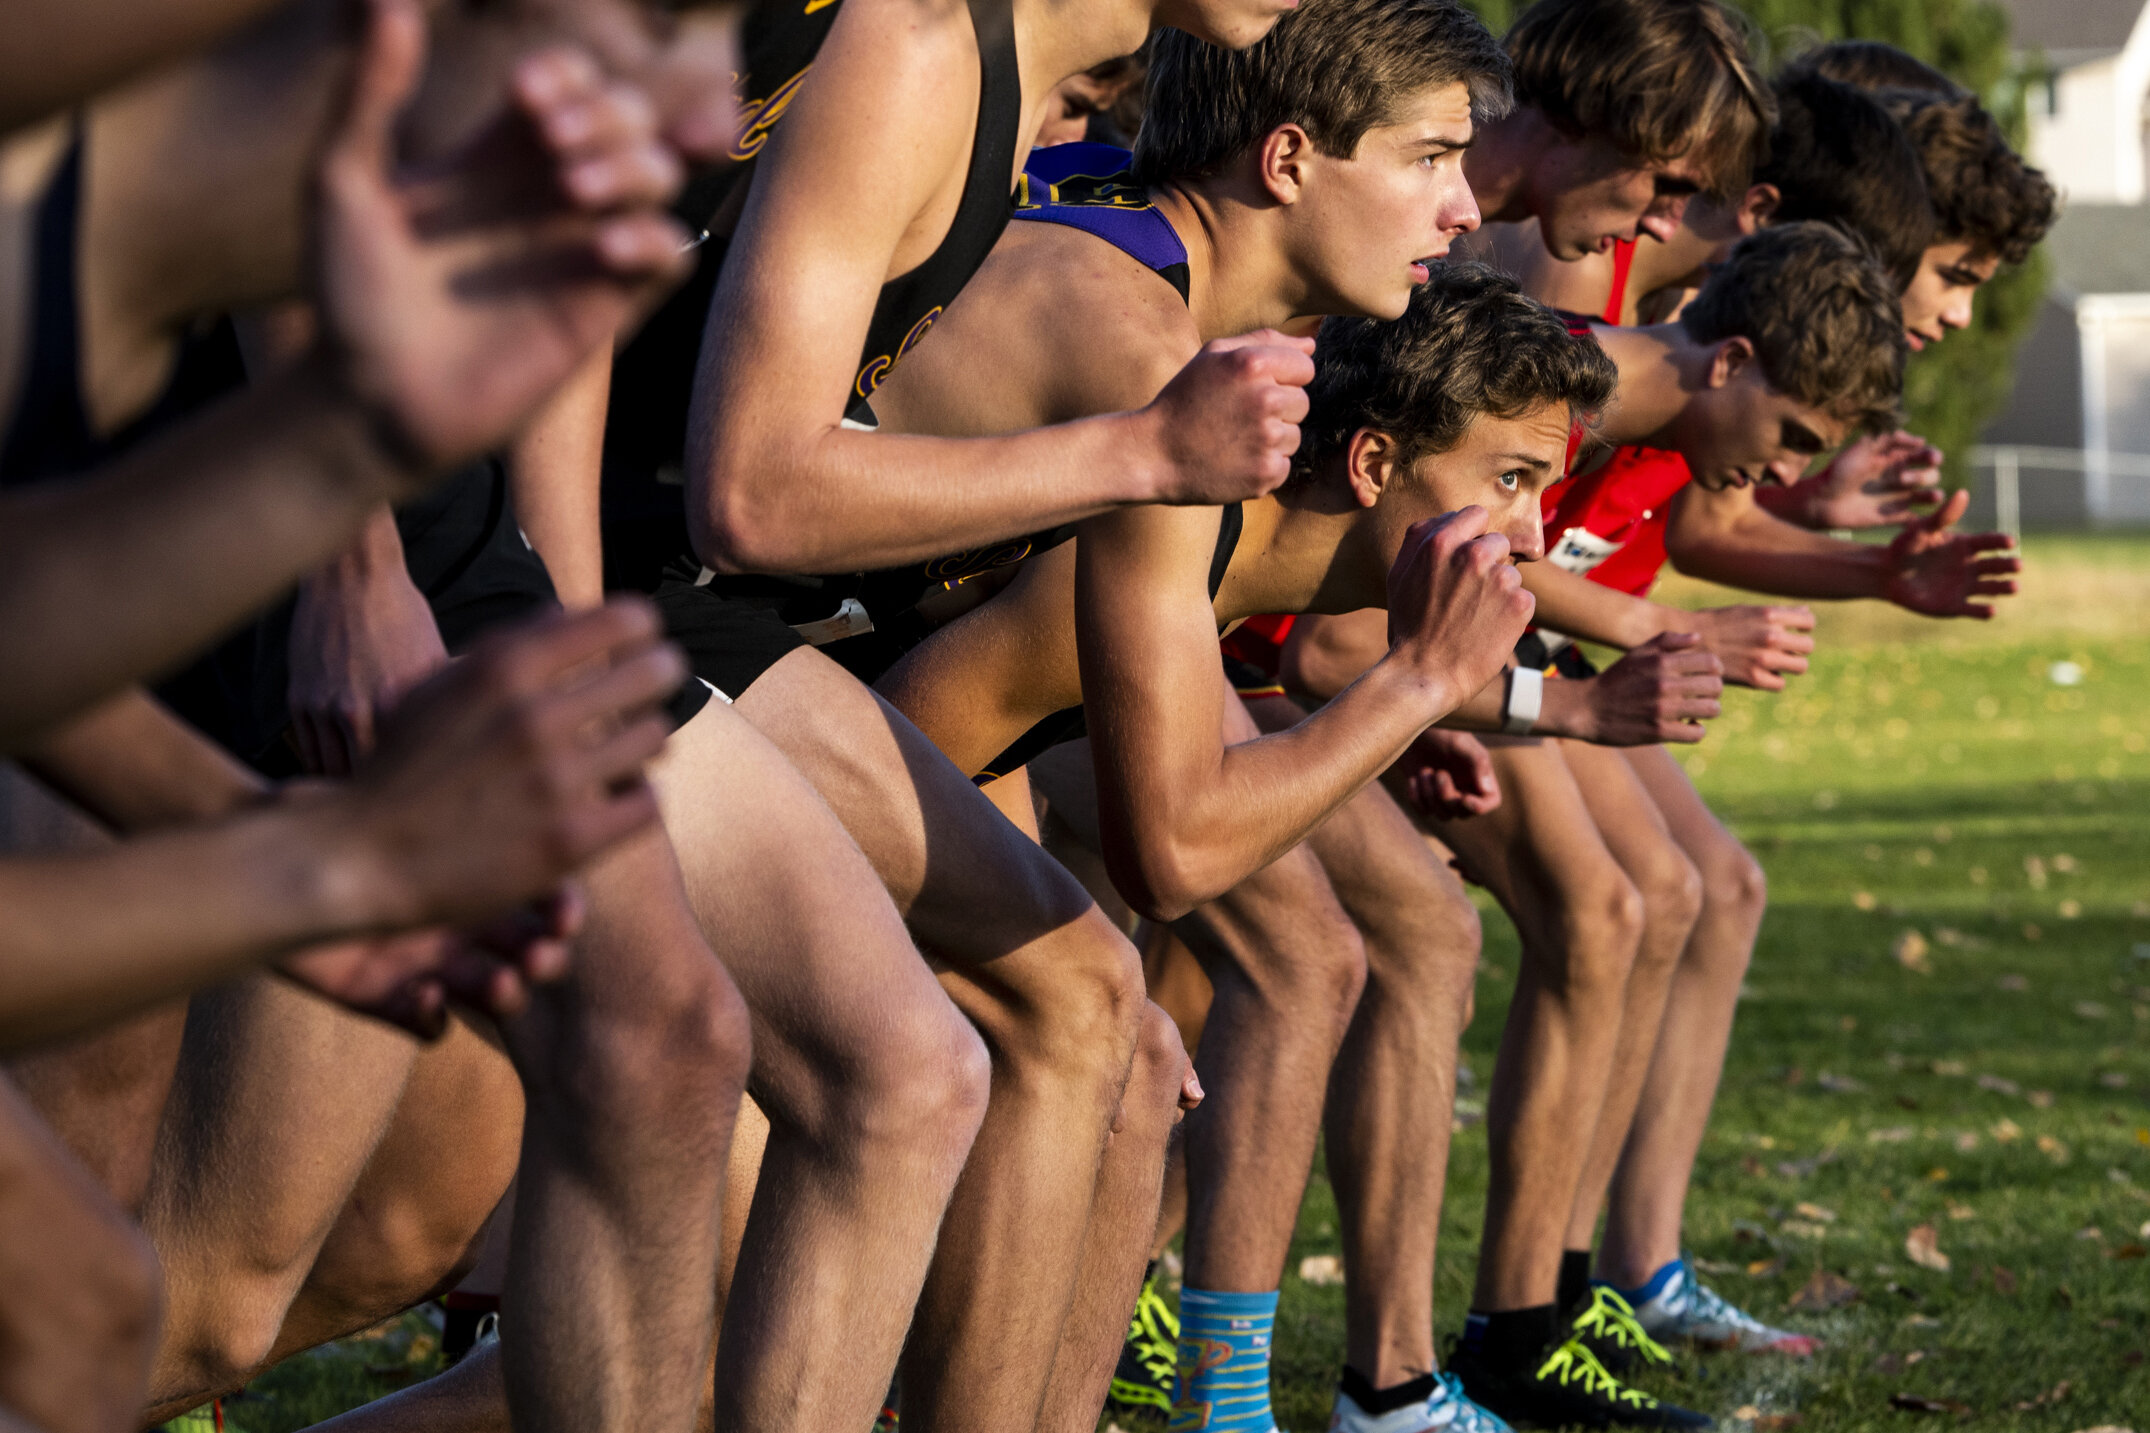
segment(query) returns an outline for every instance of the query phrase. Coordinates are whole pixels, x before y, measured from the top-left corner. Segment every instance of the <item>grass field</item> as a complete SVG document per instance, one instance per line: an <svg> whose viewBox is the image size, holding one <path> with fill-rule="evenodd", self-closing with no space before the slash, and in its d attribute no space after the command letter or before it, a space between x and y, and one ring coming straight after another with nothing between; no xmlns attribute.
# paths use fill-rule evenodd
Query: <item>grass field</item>
<svg viewBox="0 0 2150 1433"><path fill-rule="evenodd" d="M1826 1433L1932 1425L2067 1432L2105 1425L2150 1428L2150 767L2150 538L2030 538L2026 593L1994 624L1936 624L1866 607L1824 610L1815 669L1783 696L1735 692L1710 738L1685 758L1700 787L1764 862L1773 892L1715 1121L1700 1161L1687 1238L1712 1283L1759 1315L1822 1335L1826 1351L1810 1361L1713 1356L1653 1383L1657 1392L1743 1427ZM1329 1187L1316 1173L1292 1252L1279 1323L1278 1412L1290 1433L1325 1429L1342 1346L1342 1289L1299 1280L1302 1258L1339 1252ZM327 1351L273 1372L227 1412L248 1433L278 1433L408 1379L430 1355L408 1324L392 1338ZM1483 1125L1475 1123L1456 1138L1436 1294L1444 1335L1461 1327L1487 1168ZM1466 1054L1482 1100L1517 955L1512 930L1488 907L1486 965ZM1821 1313L1787 1309L1794 1294L1823 1269L1857 1287L1856 1301ZM1913 1263L1905 1239L1922 1226L1935 1230L1946 1271ZM1938 1414L1892 1408L1894 1394L1930 1402ZM1710 600L1699 586L1674 585L1669 600Z"/></svg>

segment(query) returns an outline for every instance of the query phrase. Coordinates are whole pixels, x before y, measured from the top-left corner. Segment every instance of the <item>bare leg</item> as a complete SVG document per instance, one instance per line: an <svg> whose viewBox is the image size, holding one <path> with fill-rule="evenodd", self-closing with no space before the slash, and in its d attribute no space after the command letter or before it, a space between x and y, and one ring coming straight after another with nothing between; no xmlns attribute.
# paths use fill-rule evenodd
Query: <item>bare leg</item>
<svg viewBox="0 0 2150 1433"><path fill-rule="evenodd" d="M1106 1139L1132 1067L1143 1004L1138 960L1128 943L1068 873L1011 824L907 721L819 653L804 649L785 658L742 696L738 707L807 776L867 855L922 945L948 964L942 984L983 1037L992 1060L991 1102L949 1211L903 1362L906 1415L927 1430L1034 1426L1074 1294Z"/></svg>
<svg viewBox="0 0 2150 1433"><path fill-rule="evenodd" d="M8 1234L0 1243L0 1410L0 1428L34 1426L46 1433L126 1433L134 1428L155 1344L159 1297L155 1256L121 1209L42 1123L13 1086L0 1078L0 1225Z"/></svg>
<svg viewBox="0 0 2150 1433"><path fill-rule="evenodd" d="M701 926L718 941L752 1017L755 1059L750 1087L770 1126L718 1347L716 1422L724 1428L865 1429L881 1406L950 1195L983 1112L987 1070L978 1038L938 987L873 869L812 788L734 708L714 703L673 737L655 779Z"/></svg>
<svg viewBox="0 0 2150 1433"><path fill-rule="evenodd" d="M1500 1047L1489 1107L1491 1172L1473 1307L1490 1313L1554 1304L1562 1240L1579 1186L1589 1134L1595 1125L1618 1031L1616 1017L1643 929L1642 899L1605 847L1558 746L1547 741L1488 741L1504 798L1496 811L1465 821L1434 823L1439 834L1498 898L1519 929L1523 951L1522 967Z"/></svg>
<svg viewBox="0 0 2150 1433"><path fill-rule="evenodd" d="M1310 841L1365 941L1369 980L1330 1078L1326 1117L1327 1165L1338 1203L1347 1272L1346 1363L1384 1390L1434 1369L1432 1287L1451 1130L1458 1042L1471 1017L1480 938L1478 915L1455 875L1435 856L1387 791L1373 786L1344 806Z"/></svg>
<svg viewBox="0 0 2150 1433"><path fill-rule="evenodd" d="M1141 1037L1119 1118L1110 1135L1098 1182L1075 1297L1053 1367L1039 1428L1047 1433L1091 1433L1103 1405L1142 1281L1150 1245L1144 1242L1156 1225L1170 1129L1179 1121L1178 1104L1187 1055L1171 1019L1152 1004L1146 1009Z"/></svg>
<svg viewBox="0 0 2150 1433"><path fill-rule="evenodd" d="M1690 1178L1720 1078L1740 990L1766 903L1766 881L1755 859L1707 810L1678 764L1662 748L1645 748L1627 756L1657 805L1674 838L1701 873L1703 905L1675 974L1659 1037L1617 1171L1598 1266L1599 1275L1625 1287L1636 1287L1680 1253L1681 1218Z"/></svg>
<svg viewBox="0 0 2150 1433"><path fill-rule="evenodd" d="M1621 1011L1612 1067L1564 1242L1566 1250L1590 1249L1604 1190L1619 1159L1659 1036L1669 987L1702 905L1702 878L1667 829L1663 818L1622 752L1574 743L1560 745L1605 843L1642 897L1645 922Z"/></svg>
<svg viewBox="0 0 2150 1433"><path fill-rule="evenodd" d="M175 1077L186 1024L186 1002L181 1001L142 1014L89 1035L14 1057L7 1066L20 1091L99 1183L130 1214L139 1217L148 1187L157 1130Z"/></svg>

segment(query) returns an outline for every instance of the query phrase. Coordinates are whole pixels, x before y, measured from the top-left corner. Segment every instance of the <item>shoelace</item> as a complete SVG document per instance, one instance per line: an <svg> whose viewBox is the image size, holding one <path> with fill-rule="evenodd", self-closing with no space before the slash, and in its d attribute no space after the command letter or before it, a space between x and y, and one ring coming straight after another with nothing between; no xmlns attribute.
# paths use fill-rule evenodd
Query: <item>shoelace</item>
<svg viewBox="0 0 2150 1433"><path fill-rule="evenodd" d="M1147 1370L1167 1384L1176 1371L1179 1320L1152 1284L1145 1284L1134 1312L1131 1337L1138 1347L1140 1359Z"/></svg>
<svg viewBox="0 0 2150 1433"><path fill-rule="evenodd" d="M1638 1409L1655 1407L1658 1400L1640 1391L1623 1385L1606 1370L1585 1345L1573 1338L1557 1347L1535 1374L1540 1381L1552 1375L1562 1387L1580 1381L1584 1395L1627 1405Z"/></svg>
<svg viewBox="0 0 2150 1433"><path fill-rule="evenodd" d="M1635 1351L1648 1363L1671 1364L1673 1356L1649 1335L1637 1319L1633 1308L1622 1295L1603 1285L1592 1285L1592 1304L1571 1324L1575 1332L1600 1337L1620 1348Z"/></svg>
<svg viewBox="0 0 2150 1433"><path fill-rule="evenodd" d="M1437 1385L1447 1393L1447 1401L1454 1410L1449 1422L1444 1426L1458 1433L1514 1433L1506 1422L1471 1399L1458 1376L1444 1371L1436 1374Z"/></svg>

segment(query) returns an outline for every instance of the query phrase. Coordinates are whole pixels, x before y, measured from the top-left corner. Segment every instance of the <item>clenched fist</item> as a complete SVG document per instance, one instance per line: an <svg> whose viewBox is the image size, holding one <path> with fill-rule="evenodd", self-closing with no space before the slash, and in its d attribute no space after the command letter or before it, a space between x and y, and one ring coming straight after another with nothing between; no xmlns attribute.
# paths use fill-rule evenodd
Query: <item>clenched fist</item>
<svg viewBox="0 0 2150 1433"><path fill-rule="evenodd" d="M1807 655L1814 650L1812 610L1803 606L1736 605L1697 612L1697 632L1706 648L1721 660L1724 681L1768 691L1784 690L1784 674L1800 674L1808 669Z"/></svg>
<svg viewBox="0 0 2150 1433"><path fill-rule="evenodd" d="M1488 514L1475 505L1411 527L1388 577L1390 660L1404 661L1417 675L1453 696L1449 706L1482 689L1501 669L1535 613L1535 597L1523 589L1505 536L1487 531Z"/></svg>
<svg viewBox="0 0 2150 1433"><path fill-rule="evenodd" d="M1300 440L1299 423L1309 409L1303 386L1314 378L1313 340L1264 331L1211 342L1177 374L1142 413L1153 425L1163 461L1156 501L1172 504L1219 506L1263 496L1285 482Z"/></svg>
<svg viewBox="0 0 2150 1433"><path fill-rule="evenodd" d="M1702 639L1695 633L1664 633L1630 652L1598 676L1586 680L1591 684L1592 742L1613 746L1637 746L1671 742L1697 742L1705 735L1700 722L1719 715L1724 671L1719 659L1702 645Z"/></svg>

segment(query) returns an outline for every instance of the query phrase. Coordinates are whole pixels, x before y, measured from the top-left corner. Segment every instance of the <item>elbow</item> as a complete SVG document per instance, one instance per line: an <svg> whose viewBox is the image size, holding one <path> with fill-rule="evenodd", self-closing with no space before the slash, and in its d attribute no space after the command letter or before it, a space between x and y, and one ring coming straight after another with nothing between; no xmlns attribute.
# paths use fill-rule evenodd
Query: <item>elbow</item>
<svg viewBox="0 0 2150 1433"><path fill-rule="evenodd" d="M697 558L710 570L723 576L748 573L801 574L807 572L809 555L799 541L806 528L786 516L778 483L770 481L770 470L764 469L754 478L716 466L708 469L700 486L702 501L688 504L690 536Z"/></svg>
<svg viewBox="0 0 2150 1433"><path fill-rule="evenodd" d="M1223 894L1233 882L1219 882L1213 870L1214 865L1176 841L1140 843L1137 849L1121 861L1108 863L1116 885L1131 907L1147 919L1165 924L1187 915L1198 906Z"/></svg>

